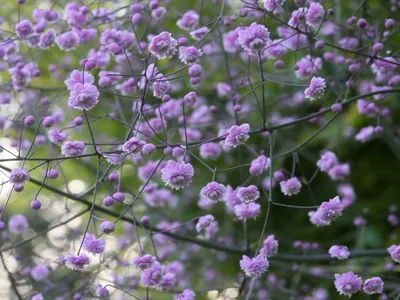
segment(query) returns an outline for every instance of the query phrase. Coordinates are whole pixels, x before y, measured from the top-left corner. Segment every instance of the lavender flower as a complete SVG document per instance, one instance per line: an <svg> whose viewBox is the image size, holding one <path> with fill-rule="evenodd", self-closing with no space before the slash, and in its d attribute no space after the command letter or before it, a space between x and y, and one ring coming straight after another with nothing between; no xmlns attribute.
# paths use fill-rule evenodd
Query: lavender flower
<svg viewBox="0 0 400 300"><path fill-rule="evenodd" d="M100 225L99 227L101 232L106 233L104 234L109 234L114 232L115 228L115 226L113 222L109 221L103 221Z"/></svg>
<svg viewBox="0 0 400 300"><path fill-rule="evenodd" d="M243 255L242 259L240 262L240 266L241 268L245 273L248 277L258 278L259 277L268 270L269 264L268 260L262 255L260 254L255 257L251 258L245 255Z"/></svg>
<svg viewBox="0 0 400 300"><path fill-rule="evenodd" d="M323 8L321 4L317 2L311 2L310 6L309 7L305 16L306 20L306 23L310 26L314 27L319 26L323 19L325 13Z"/></svg>
<svg viewBox="0 0 400 300"><path fill-rule="evenodd" d="M361 278L358 276L353 272L345 272L347 273L339 274L335 274L335 279L334 283L336 288L340 295L344 295L350 297L355 293L356 293L361 290L362 282Z"/></svg>
<svg viewBox="0 0 400 300"><path fill-rule="evenodd" d="M387 247L388 252L393 260L398 263L400 263L400 246L398 245L393 245L388 248Z"/></svg>
<svg viewBox="0 0 400 300"><path fill-rule="evenodd" d="M79 41L79 36L77 32L73 31L68 31L58 35L55 39L55 41L59 48L64 51L70 51L74 49L77 45Z"/></svg>
<svg viewBox="0 0 400 300"><path fill-rule="evenodd" d="M21 234L25 232L29 227L29 226L28 222L25 216L18 214L20 215L15 215L10 218L8 224L9 231L15 234Z"/></svg>
<svg viewBox="0 0 400 300"><path fill-rule="evenodd" d="M42 281L46 278L47 278L50 272L48 267L43 265L39 265L32 268L30 274L32 278L36 281Z"/></svg>
<svg viewBox="0 0 400 300"><path fill-rule="evenodd" d="M84 143L80 141L67 141L62 145L61 150L62 154L68 157L75 156L79 156L85 153L86 147L85 143Z"/></svg>
<svg viewBox="0 0 400 300"><path fill-rule="evenodd" d="M329 202L323 202L317 210L316 212L311 214L311 219L310 219L312 223L318 226L325 226L329 225L338 217L342 215L342 211L344 207L339 197L337 196L334 198L329 200Z"/></svg>
<svg viewBox="0 0 400 300"><path fill-rule="evenodd" d="M266 46L270 35L268 30L265 26L261 25L254 22L250 26L238 31L237 33L238 37L238 41L245 51L247 51L251 55L258 55Z"/></svg>
<svg viewBox="0 0 400 300"><path fill-rule="evenodd" d="M67 255L64 259L65 262L67 267L73 270L82 271L83 271L85 265L89 264L89 257L85 254L81 254L77 255Z"/></svg>
<svg viewBox="0 0 400 300"><path fill-rule="evenodd" d="M145 256L139 257L135 257L133 260L133 264L137 267L142 270L144 270L152 266L156 261L155 257L152 256L148 254L143 255Z"/></svg>
<svg viewBox="0 0 400 300"><path fill-rule="evenodd" d="M178 163L170 159L167 164L161 171L161 176L166 185L174 189L178 190L190 184L192 180L194 174L194 170L191 164L182 162Z"/></svg>
<svg viewBox="0 0 400 300"><path fill-rule="evenodd" d="M260 254L261 254L266 257L271 257L277 254L279 245L278 240L275 239L274 235L270 235L264 240L263 245L260 249Z"/></svg>
<svg viewBox="0 0 400 300"><path fill-rule="evenodd" d="M364 143L372 139L375 132L375 130L374 126L367 126L367 127L360 128L362 129L355 135L355 138L356 140L361 142Z"/></svg>
<svg viewBox="0 0 400 300"><path fill-rule="evenodd" d="M281 189L282 193L286 196L290 196L295 195L299 193L302 186L301 182L295 177L289 178L291 179L281 181L280 184Z"/></svg>
<svg viewBox="0 0 400 300"><path fill-rule="evenodd" d="M24 39L28 37L35 32L32 24L29 20L23 20L17 24L16 23L15 30L15 31L18 37L22 39Z"/></svg>
<svg viewBox="0 0 400 300"><path fill-rule="evenodd" d="M159 59L167 58L171 58L175 53L177 51L176 46L177 48L178 43L173 37L172 39L171 33L167 32L163 32L158 35L154 36L149 45L149 49L152 54L154 55Z"/></svg>
<svg viewBox="0 0 400 300"><path fill-rule="evenodd" d="M350 168L349 164L345 163L341 164L338 164L332 167L328 172L329 177L333 180L338 180L342 179L350 174Z"/></svg>
<svg viewBox="0 0 400 300"><path fill-rule="evenodd" d="M182 29L188 31L192 29L198 25L200 17L199 16L196 11L192 10L189 10L176 22L177 26Z"/></svg>
<svg viewBox="0 0 400 300"><path fill-rule="evenodd" d="M70 93L70 97L68 101L68 104L71 108L83 110L90 110L98 103L99 99L98 99L100 94L96 86L86 83L82 84L80 83L76 83L73 89Z"/></svg>
<svg viewBox="0 0 400 300"><path fill-rule="evenodd" d="M248 134L250 129L249 124L245 123L239 126L235 125L231 127L228 135L225 140L225 146L232 147L234 148L241 144L243 144L249 138L249 134Z"/></svg>
<svg viewBox="0 0 400 300"><path fill-rule="evenodd" d="M260 196L260 194L256 186L255 185L251 185L247 187L240 187L237 191L237 195L240 200L244 203L248 203L256 201Z"/></svg>
<svg viewBox="0 0 400 300"><path fill-rule="evenodd" d="M48 137L50 141L56 144L62 144L69 136L69 134L64 131L60 131L56 129L53 128L48 131Z"/></svg>
<svg viewBox="0 0 400 300"><path fill-rule="evenodd" d="M332 245L329 250L329 255L330 253L331 257L336 258L340 260L342 260L346 259L350 256L350 252L349 252L347 247L346 246L338 245Z"/></svg>
<svg viewBox="0 0 400 300"><path fill-rule="evenodd" d="M178 295L176 300L194 300L196 295L193 291L189 289L185 289L180 295Z"/></svg>
<svg viewBox="0 0 400 300"><path fill-rule="evenodd" d="M198 59L202 54L202 51L197 49L196 47L192 46L188 47L182 46L180 47L179 48L179 58L185 65L192 64L196 63Z"/></svg>
<svg viewBox="0 0 400 300"><path fill-rule="evenodd" d="M223 185L216 182L211 182L206 185L206 186L202 188L200 194L210 200L214 202L222 201L224 197L224 195L226 191L226 187Z"/></svg>
<svg viewBox="0 0 400 300"><path fill-rule="evenodd" d="M383 293L384 283L380 277L374 277L364 281L363 289L365 293L369 295L374 294L379 294Z"/></svg>
<svg viewBox="0 0 400 300"><path fill-rule="evenodd" d="M282 5L284 4L285 0L264 0L264 6L265 10L272 12L275 14L277 14L281 12L282 10Z"/></svg>
<svg viewBox="0 0 400 300"><path fill-rule="evenodd" d="M236 205L235 205L233 209L236 216L241 220L254 219L258 216L260 212L260 208L261 208L259 204L252 202L251 202L247 204L243 203Z"/></svg>
<svg viewBox="0 0 400 300"><path fill-rule="evenodd" d="M320 98L324 95L326 86L325 79L320 77L313 77L310 84L308 88L306 88L304 93L305 97L306 98L310 99L312 101Z"/></svg>
<svg viewBox="0 0 400 300"><path fill-rule="evenodd" d="M64 81L68 89L68 90L72 91L77 83L81 83L82 84L86 83L91 85L94 83L94 79L93 75L87 72L83 72L79 70L73 70L68 78Z"/></svg>
<svg viewBox="0 0 400 300"><path fill-rule="evenodd" d="M146 143L140 140L140 139L136 137L133 137L131 138L123 144L122 149L122 151L129 153L129 154L132 153L136 154L141 152L142 149L145 144Z"/></svg>
<svg viewBox="0 0 400 300"><path fill-rule="evenodd" d="M262 172L270 167L271 161L269 157L268 159L265 155L261 155L259 156L251 162L250 170L249 170L251 175L253 176L257 176L261 174L262 174Z"/></svg>
<svg viewBox="0 0 400 300"><path fill-rule="evenodd" d="M154 262L151 266L145 269L141 272L141 280L142 284L148 287L154 287L160 284L162 280L163 276L163 270L161 264L157 262Z"/></svg>
<svg viewBox="0 0 400 300"><path fill-rule="evenodd" d="M205 229L206 228L211 225L211 223L215 221L215 218L211 215L210 214L200 217L196 225L196 231L199 232Z"/></svg>
<svg viewBox="0 0 400 300"><path fill-rule="evenodd" d="M9 178L9 183L13 185L18 188L23 187L26 181L28 181L30 178L29 172L24 169L19 168L15 168L11 170Z"/></svg>
<svg viewBox="0 0 400 300"><path fill-rule="evenodd" d="M219 144L215 143L207 143L201 145L199 150L200 152L200 157L202 157L204 159L211 159L215 160L216 159L220 156L221 152L221 148Z"/></svg>
<svg viewBox="0 0 400 300"><path fill-rule="evenodd" d="M336 155L332 152L331 151L327 151L323 153L317 163L318 168L323 172L327 172L337 164L338 162Z"/></svg>
<svg viewBox="0 0 400 300"><path fill-rule="evenodd" d="M106 244L106 242L105 241L100 239L96 239L94 235L90 233L86 233L84 237L83 238L83 248L88 251L94 254L99 254L103 252L105 248Z"/></svg>

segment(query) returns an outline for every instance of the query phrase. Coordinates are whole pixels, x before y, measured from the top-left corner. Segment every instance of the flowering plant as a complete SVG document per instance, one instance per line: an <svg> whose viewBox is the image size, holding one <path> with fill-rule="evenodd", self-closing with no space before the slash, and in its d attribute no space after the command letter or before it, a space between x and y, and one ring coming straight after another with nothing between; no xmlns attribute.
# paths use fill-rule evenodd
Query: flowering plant
<svg viewBox="0 0 400 300"><path fill-rule="evenodd" d="M400 261L400 249L396 234L399 224L397 209L400 131L398 114L400 85L399 32L399 2L366 1L234 0L133 0L129 1L105 0L82 1L0 0L0 179L0 259L2 280L12 288L0 291L6 299L196 299L205 295L212 299L333 299L338 296L381 294L382 299L398 296L400 285L394 274Z"/></svg>

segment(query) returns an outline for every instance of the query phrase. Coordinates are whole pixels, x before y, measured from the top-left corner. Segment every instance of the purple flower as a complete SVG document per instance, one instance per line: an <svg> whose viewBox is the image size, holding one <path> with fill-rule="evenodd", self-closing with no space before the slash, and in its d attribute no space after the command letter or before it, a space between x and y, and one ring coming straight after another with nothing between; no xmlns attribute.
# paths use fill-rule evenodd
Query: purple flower
<svg viewBox="0 0 400 300"><path fill-rule="evenodd" d="M336 156L333 152L329 151L327 151L323 153L317 163L318 168L323 172L327 172L338 163L337 157Z"/></svg>
<svg viewBox="0 0 400 300"><path fill-rule="evenodd" d="M245 255L243 255L242 259L240 262L240 266L241 268L245 273L248 277L258 278L259 277L268 270L269 264L268 260L262 255L260 254L255 257L251 258Z"/></svg>
<svg viewBox="0 0 400 300"><path fill-rule="evenodd" d="M203 234L205 239L208 240L212 238L219 230L218 222L216 221L212 222L211 222L209 226L206 227Z"/></svg>
<svg viewBox="0 0 400 300"><path fill-rule="evenodd" d="M67 267L73 270L82 271L83 271L85 265L89 264L90 261L88 256L85 254L80 254L78 255L68 255L64 257L64 260Z"/></svg>
<svg viewBox="0 0 400 300"><path fill-rule="evenodd" d="M158 262L154 262L151 266L145 269L141 272L141 283L146 286L149 287L154 287L160 284L162 280L163 276L163 270L161 264Z"/></svg>
<svg viewBox="0 0 400 300"><path fill-rule="evenodd" d="M347 247L346 246L338 245L335 245L331 246L328 252L330 254L332 258L336 258L340 260L342 260L347 259L350 255L350 253Z"/></svg>
<svg viewBox="0 0 400 300"><path fill-rule="evenodd" d="M139 268L139 269L144 270L150 267L156 262L156 258L148 254L143 255L145 256L139 257L135 257L133 260L133 265L134 265Z"/></svg>
<svg viewBox="0 0 400 300"><path fill-rule="evenodd" d="M79 156L85 153L86 148L85 143L84 143L80 141L67 141L62 145L61 150L62 154L68 157L75 156Z"/></svg>
<svg viewBox="0 0 400 300"><path fill-rule="evenodd" d="M201 50L198 50L196 47L192 46L188 47L182 46L180 47L179 48L179 58L182 62L183 63L187 65L190 64L196 63L198 59L202 54Z"/></svg>
<svg viewBox="0 0 400 300"><path fill-rule="evenodd" d="M177 40L173 39L170 32L163 32L153 37L149 45L149 51L159 59L167 58L171 58L175 53L177 49L176 48L178 44Z"/></svg>
<svg viewBox="0 0 400 300"><path fill-rule="evenodd" d="M205 26L200 28L199 28L190 32L190 36L195 40L197 41L201 41L206 35L209 31L209 28Z"/></svg>
<svg viewBox="0 0 400 300"><path fill-rule="evenodd" d="M393 260L398 263L400 263L400 246L398 245L393 245L388 248L387 247L388 252Z"/></svg>
<svg viewBox="0 0 400 300"><path fill-rule="evenodd" d="M230 185L228 185L226 189L226 192L224 196L224 199L226 206L227 211L233 213L234 207L235 206L242 203L238 197L236 193Z"/></svg>
<svg viewBox="0 0 400 300"><path fill-rule="evenodd" d="M228 53L234 53L238 52L241 48L239 43L237 34L235 30L233 30L223 34L223 44L224 50Z"/></svg>
<svg viewBox="0 0 400 300"><path fill-rule="evenodd" d="M100 225L99 227L100 231L106 234L109 234L114 232L115 228L115 224L113 222L109 221L103 221Z"/></svg>
<svg viewBox="0 0 400 300"><path fill-rule="evenodd" d="M9 178L9 183L13 185L17 188L23 187L26 181L28 181L30 178L29 172L24 169L19 168L15 168L11 170Z"/></svg>
<svg viewBox="0 0 400 300"><path fill-rule="evenodd" d="M94 79L93 75L87 72L83 72L78 70L73 70L68 78L68 79L65 80L65 83L67 87L70 91L74 90L75 85L78 83L85 84L83 83L92 84L94 83Z"/></svg>
<svg viewBox="0 0 400 300"><path fill-rule="evenodd" d="M22 39L24 39L28 37L35 32L32 24L29 20L23 20L17 24L16 23L15 30L15 31L18 37Z"/></svg>
<svg viewBox="0 0 400 300"><path fill-rule="evenodd" d="M216 159L220 156L221 152L221 148L219 144L215 143L207 143L201 145L199 151L200 149L200 156L204 159L211 159L215 160Z"/></svg>
<svg viewBox="0 0 400 300"><path fill-rule="evenodd" d="M260 250L260 254L261 254L266 257L271 257L277 254L279 245L278 240L275 239L274 235L270 235L264 240L263 245L263 246Z"/></svg>
<svg viewBox="0 0 400 300"><path fill-rule="evenodd" d="M161 171L161 176L166 185L174 189L178 190L190 184L192 180L194 174L194 170L191 164L182 162L178 163L170 159L167 164Z"/></svg>
<svg viewBox="0 0 400 300"><path fill-rule="evenodd" d="M73 31L68 31L61 34L55 38L55 41L59 48L64 51L69 51L75 49L79 41L79 36L77 32Z"/></svg>
<svg viewBox="0 0 400 300"><path fill-rule="evenodd" d="M176 22L177 26L182 29L188 31L197 26L199 22L199 16L196 11L192 10L189 10Z"/></svg>
<svg viewBox="0 0 400 300"><path fill-rule="evenodd" d="M266 46L269 39L269 32L267 28L254 22L250 26L238 31L238 41L245 51L246 51L251 55L256 55L263 50Z"/></svg>
<svg viewBox="0 0 400 300"><path fill-rule="evenodd" d="M86 83L82 84L78 82L74 87L74 88L70 93L70 97L68 101L68 104L71 108L83 110L90 110L98 103L99 99L98 99L100 94L98 91L97 87L91 84Z"/></svg>
<svg viewBox="0 0 400 300"><path fill-rule="evenodd" d="M363 99L359 99L357 102L357 109L360 115L364 115L368 117L374 117L380 111L374 102L370 102Z"/></svg>
<svg viewBox="0 0 400 300"><path fill-rule="evenodd" d="M243 203L236 205L235 205L233 209L235 214L240 220L255 219L258 215L260 212L260 208L261 208L259 204L252 202L251 202L247 204Z"/></svg>
<svg viewBox="0 0 400 300"><path fill-rule="evenodd" d="M309 55L307 55L299 60L296 64L295 67L295 74L297 78L301 79L305 79L309 78L312 74L318 73L322 68L322 62L321 58L317 57L318 58L313 58Z"/></svg>
<svg viewBox="0 0 400 300"><path fill-rule="evenodd" d="M44 298L42 294L43 293L39 293L34 295L29 299L32 300L43 300Z"/></svg>
<svg viewBox="0 0 400 300"><path fill-rule="evenodd" d="M305 29L304 22L303 22L305 15L306 11L307 13L307 8L305 7L299 7L298 9L293 11L290 19L289 20L288 24L293 27L297 27L303 30Z"/></svg>
<svg viewBox="0 0 400 300"><path fill-rule="evenodd" d="M178 295L176 300L194 300L196 295L193 291L189 289L185 289L182 293L183 294Z"/></svg>
<svg viewBox="0 0 400 300"><path fill-rule="evenodd" d="M375 132L375 130L374 126L367 126L367 127L360 128L362 129L355 135L355 138L356 140L361 142L364 143L372 139Z"/></svg>
<svg viewBox="0 0 400 300"><path fill-rule="evenodd" d="M196 225L196 231L199 232L211 225L211 223L215 221L215 218L211 215L210 214L200 217Z"/></svg>
<svg viewBox="0 0 400 300"><path fill-rule="evenodd" d="M255 185L251 185L247 187L240 187L237 191L237 195L240 200L244 203L248 203L256 201L260 196L260 194L256 186Z"/></svg>
<svg viewBox="0 0 400 300"><path fill-rule="evenodd" d="M48 131L48 137L50 141L56 144L62 144L69 136L69 134L64 131L60 131L56 129L53 128Z"/></svg>
<svg viewBox="0 0 400 300"><path fill-rule="evenodd" d="M9 231L15 234L21 234L26 231L29 227L28 220L27 222L26 216L18 214L20 215L15 215L10 218L8 224Z"/></svg>
<svg viewBox="0 0 400 300"><path fill-rule="evenodd" d="M32 278L36 281L42 281L46 278L47 278L49 274L49 270L47 266L41 265L40 265L32 268L30 274Z"/></svg>
<svg viewBox="0 0 400 300"><path fill-rule="evenodd" d="M323 8L321 4L317 2L311 2L310 6L309 7L305 16L306 20L306 23L310 26L314 27L319 26L323 19L325 13Z"/></svg>
<svg viewBox="0 0 400 300"><path fill-rule="evenodd" d="M358 276L353 272L345 272L347 273L339 274L335 274L335 279L334 283L336 288L340 295L344 295L350 297L352 296L352 294L356 293L361 290L362 282L361 278Z"/></svg>
<svg viewBox="0 0 400 300"><path fill-rule="evenodd" d="M324 95L326 86L325 79L320 77L313 77L310 84L308 88L306 88L304 92L305 98L307 98L311 100L312 101L320 98Z"/></svg>
<svg viewBox="0 0 400 300"><path fill-rule="evenodd" d="M104 240L96 239L94 235L90 233L86 233L84 237L83 238L83 248L88 251L94 254L99 254L103 252L105 248L106 244L106 243Z"/></svg>
<svg viewBox="0 0 400 300"><path fill-rule="evenodd" d="M317 210L316 212L311 214L311 218L310 219L313 224L319 226L325 226L329 225L338 217L342 215L342 212L344 207L339 197L337 196L334 198L329 200L329 202L323 202Z"/></svg>
<svg viewBox="0 0 400 300"><path fill-rule="evenodd" d="M280 182L280 185L282 193L286 196L290 196L295 195L299 193L302 186L301 182L296 178L298 177L292 177L292 178Z"/></svg>
<svg viewBox="0 0 400 300"><path fill-rule="evenodd" d="M275 14L277 14L281 12L282 10L282 4L283 4L285 0L264 0L264 6L265 10L272 12Z"/></svg>
<svg viewBox="0 0 400 300"><path fill-rule="evenodd" d="M262 172L270 167L270 162L271 164L270 158L268 158L264 155L261 155L259 156L251 162L250 170L249 170L251 175L253 176L257 176L261 174L262 174Z"/></svg>
<svg viewBox="0 0 400 300"><path fill-rule="evenodd" d="M47 49L51 47L54 43L56 38L56 34L54 30L55 29L49 29L44 33L40 35L38 46L42 49Z"/></svg>
<svg viewBox="0 0 400 300"><path fill-rule="evenodd" d="M231 85L225 82L220 82L216 84L217 93L218 97L226 97L230 96L232 92L232 88Z"/></svg>
<svg viewBox="0 0 400 300"><path fill-rule="evenodd" d="M140 140L140 139L136 137L133 137L131 138L123 144L122 149L122 151L129 153L133 153L135 154L140 153L140 152L145 144L146 143Z"/></svg>
<svg viewBox="0 0 400 300"><path fill-rule="evenodd" d="M211 182L206 185L206 186L202 188L200 194L210 200L214 202L223 201L226 190L226 187L222 184L215 182Z"/></svg>
<svg viewBox="0 0 400 300"><path fill-rule="evenodd" d="M232 147L236 147L241 144L242 144L249 138L249 134L248 134L250 129L249 124L245 123L239 126L235 125L231 127L228 135L225 140L225 146Z"/></svg>
<svg viewBox="0 0 400 300"><path fill-rule="evenodd" d="M383 291L384 283L380 277L374 277L364 281L363 289L365 293L369 295L374 294L379 294L383 293Z"/></svg>
<svg viewBox="0 0 400 300"><path fill-rule="evenodd" d="M341 164L338 164L331 168L328 172L329 177L333 180L338 180L342 179L350 174L350 168L349 164L345 163Z"/></svg>
<svg viewBox="0 0 400 300"><path fill-rule="evenodd" d="M101 298L109 297L109 292L106 287L104 287L100 285L99 286L96 290L96 295Z"/></svg>
<svg viewBox="0 0 400 300"><path fill-rule="evenodd" d="M194 92L192 91L185 95L183 100L184 100L185 105L190 106L188 107L193 107L197 102L197 97L196 92ZM186 134L187 136L187 132L189 129L186 130ZM189 137L188 138L189 140Z"/></svg>

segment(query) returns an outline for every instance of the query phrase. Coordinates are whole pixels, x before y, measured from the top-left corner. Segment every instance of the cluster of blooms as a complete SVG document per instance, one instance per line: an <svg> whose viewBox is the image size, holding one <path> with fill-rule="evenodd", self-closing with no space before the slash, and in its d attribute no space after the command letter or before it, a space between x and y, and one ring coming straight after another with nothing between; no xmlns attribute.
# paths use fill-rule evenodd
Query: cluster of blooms
<svg viewBox="0 0 400 300"><path fill-rule="evenodd" d="M382 294L383 290L384 283L380 277L375 277L365 280L363 285L361 277L357 276L354 272L348 272L341 274L335 274L335 279L334 283L337 290L340 294L349 297L358 292L363 288L364 292L369 295L374 294Z"/></svg>
<svg viewBox="0 0 400 300"><path fill-rule="evenodd" d="M6 10L18 4L18 16L0 16L0 130L4 132L0 152L0 169L6 172L11 188L4 207L0 207L0 244L2 253L34 240L33 231L43 232L41 218L48 224L50 210L59 211L60 197L47 197L41 194L49 190L69 200L89 206L84 212L90 215L85 226L68 225L72 220L81 225L81 215L50 227L49 231L62 225L62 236L45 235L56 246L53 250L62 256L58 265L97 276L87 265L100 263L99 272L112 271L116 293L141 286L162 291L183 291L173 299L194 300L197 294L189 288L193 277L184 267L202 255L201 248L213 248L216 261L231 259L222 249L242 254L239 245L245 239L244 256L234 264L252 279L249 288L243 280L248 297L263 299L275 298L274 291L286 291L286 282L269 273L266 282L254 281L268 271L273 257L287 245L278 232L269 235L254 249L254 229L259 227L262 239L276 206L298 207L275 201L275 197L301 195L305 184L310 191L312 181L323 171L333 183L338 196L320 204L316 210L308 213L311 228L331 225L356 199L354 187L344 180L350 176L350 165L339 161L334 151L324 151L316 162L317 170L309 181L299 161L300 153L308 159L313 158L303 148L353 103L359 116L377 124L368 124L360 129L346 128L342 135L363 143L381 135L384 122L395 123L390 102L385 100L400 86L400 62L393 38L399 27L398 20L356 18L359 8L342 24L332 18L333 11L328 2L310 1L261 0L244 2L219 0L205 2L183 11L171 0L135 0L128 6L120 6L116 0L96 0L89 5L76 1L56 3L45 9L35 9L28 15L33 4L18 0L16 4L5 5ZM84 285L79 292L57 291L67 296L55 298L51 274L58 266L35 259L27 268L17 250L13 257L23 265L17 271L33 282L29 299L84 299L91 289ZM383 293L383 281L378 276L363 281L353 272L335 274L334 285L340 294L350 297L363 288L366 294ZM31 215L11 214L15 209L12 193L23 191L27 182L40 185L38 193L28 201ZM202 280L214 288L216 280L223 277L205 259L201 266ZM343 245L331 245L325 257L342 260L358 256ZM315 241L295 241L292 246L310 257L323 248ZM94 297L111 298L114 290L90 277ZM135 274L123 277L120 270L133 265L123 257L137 245L142 255L134 258ZM196 210L204 210L196 223L183 221L194 198L198 199ZM293 148L306 126L321 128L309 139ZM303 299L328 299L326 289L318 288ZM386 250L394 261L400 264L400 245L393 245ZM94 159L98 162L94 184L80 168L92 169ZM367 226L366 210L352 221L355 227ZM390 210L387 219L392 229L400 224L394 210ZM293 171L288 173L283 157L293 152ZM245 237L230 226L229 221L242 222ZM80 246L77 252L63 252L73 239ZM310 268L310 277L325 274L323 267ZM387 8L396 14L400 1L391 0ZM150 240L155 256L142 253ZM263 226L254 221L266 208ZM299 297L311 290L310 286L302 285ZM221 6L218 16L213 15L216 4ZM39 169L43 182L38 180L34 169ZM329 121L324 114L335 114ZM22 164L6 165L10 160ZM298 271L300 267L295 263L292 271ZM394 142L400 141L399 129ZM92 203L85 199L92 193ZM364 2L362 12L369 11ZM280 130L290 126L295 130Z"/></svg>
<svg viewBox="0 0 400 300"><path fill-rule="evenodd" d="M342 202L338 196L334 197L336 198L331 199L327 202L323 202L318 208L317 211L312 211L308 214L310 218L311 223L318 226L326 226L331 224L338 217L342 215L342 212L344 208Z"/></svg>
<svg viewBox="0 0 400 300"><path fill-rule="evenodd" d="M345 163L340 164L334 152L329 151L325 151L317 162L317 166L320 170L320 171L328 173L329 177L333 180L339 180L343 179L350 174L350 168L349 164Z"/></svg>

